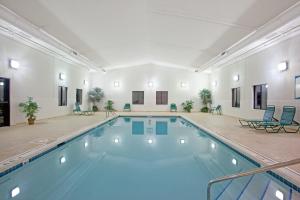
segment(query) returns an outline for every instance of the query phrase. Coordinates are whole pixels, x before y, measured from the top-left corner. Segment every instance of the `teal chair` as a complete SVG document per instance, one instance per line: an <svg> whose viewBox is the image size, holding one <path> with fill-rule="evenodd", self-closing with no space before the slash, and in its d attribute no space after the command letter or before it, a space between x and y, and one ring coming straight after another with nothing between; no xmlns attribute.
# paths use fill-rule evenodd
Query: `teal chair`
<svg viewBox="0 0 300 200"><path fill-rule="evenodd" d="M170 106L170 111L172 112L173 111L177 112L177 105L175 103L171 103Z"/></svg>
<svg viewBox="0 0 300 200"><path fill-rule="evenodd" d="M239 121L243 128L244 127L250 127L254 128L259 129L259 127L257 125L262 122L272 122L274 118L275 108L275 106L273 105L268 105L264 113L263 119L261 120L255 119L257 120L253 119L239 119Z"/></svg>
<svg viewBox="0 0 300 200"><path fill-rule="evenodd" d="M217 105L216 107L212 107L211 109L211 113L213 114L215 113L221 115L222 115L222 110L221 105Z"/></svg>
<svg viewBox="0 0 300 200"><path fill-rule="evenodd" d="M82 111L80 107L79 103L75 103L75 109L73 109L73 113L79 115L92 115L95 113L92 111L88 111L90 110L84 111Z"/></svg>
<svg viewBox="0 0 300 200"><path fill-rule="evenodd" d="M131 105L129 103L125 103L123 110L124 111L131 111Z"/></svg>
<svg viewBox="0 0 300 200"><path fill-rule="evenodd" d="M281 130L282 130L287 133L296 133L299 131L300 127L299 123L293 120L296 112L296 108L293 106L284 106L280 121L273 121L265 122L253 123L255 124L255 128L258 127L258 128L262 127L263 128L269 133L277 133ZM287 130L288 127L292 128L293 127L294 127L291 132L291 130Z"/></svg>

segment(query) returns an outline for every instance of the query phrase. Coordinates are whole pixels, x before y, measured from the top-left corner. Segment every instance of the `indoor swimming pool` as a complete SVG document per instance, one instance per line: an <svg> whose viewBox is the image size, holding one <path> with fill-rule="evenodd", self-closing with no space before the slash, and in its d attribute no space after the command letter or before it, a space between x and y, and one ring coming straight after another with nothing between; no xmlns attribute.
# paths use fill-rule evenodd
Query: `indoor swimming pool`
<svg viewBox="0 0 300 200"><path fill-rule="evenodd" d="M49 152L35 158L30 162L0 177L0 199L45 200L121 200L205 200L207 185L210 180L222 176L245 171L259 167L260 165L221 142L182 117L144 117L117 117L61 145ZM297 188L289 183L285 184L267 173L246 177L220 183L213 186L212 195L213 199L247 199L251 200L260 199L297 199L298 195Z"/></svg>

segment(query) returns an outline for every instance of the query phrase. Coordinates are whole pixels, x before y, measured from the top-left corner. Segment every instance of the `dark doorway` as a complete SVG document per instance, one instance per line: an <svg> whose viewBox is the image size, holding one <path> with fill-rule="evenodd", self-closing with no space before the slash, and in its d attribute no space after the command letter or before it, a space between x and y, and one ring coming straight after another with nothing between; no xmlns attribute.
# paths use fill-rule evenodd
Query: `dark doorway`
<svg viewBox="0 0 300 200"><path fill-rule="evenodd" d="M10 124L10 90L9 92L10 87L10 83L9 79L0 77L0 127L7 126L11 125Z"/></svg>

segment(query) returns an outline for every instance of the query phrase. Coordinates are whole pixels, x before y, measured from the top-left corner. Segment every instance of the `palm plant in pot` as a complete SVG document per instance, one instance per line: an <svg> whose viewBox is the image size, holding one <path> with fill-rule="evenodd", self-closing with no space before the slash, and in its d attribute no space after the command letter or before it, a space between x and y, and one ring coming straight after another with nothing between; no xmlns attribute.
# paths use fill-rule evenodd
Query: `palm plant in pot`
<svg viewBox="0 0 300 200"><path fill-rule="evenodd" d="M194 108L193 107L194 102L192 100L188 100L186 101L181 104L183 108L183 110L187 112L192 112L190 111Z"/></svg>
<svg viewBox="0 0 300 200"><path fill-rule="evenodd" d="M202 101L202 104L205 106L201 108L201 112L206 112L206 114L209 110L209 107L208 107L212 102L212 96L211 91L207 89L204 89L200 91L199 94L200 97Z"/></svg>
<svg viewBox="0 0 300 200"><path fill-rule="evenodd" d="M92 110L95 112L99 111L99 109L96 104L100 102L103 98L104 97L104 93L102 89L98 87L93 88L90 92L89 90L88 94L89 100L91 101L93 105Z"/></svg>
<svg viewBox="0 0 300 200"><path fill-rule="evenodd" d="M28 97L28 100L19 104L19 108L20 107L22 112L25 113L28 120L28 124L31 125L33 125L36 119L36 117L35 115L38 111L40 107L38 106L37 102L33 101L33 99L32 97Z"/></svg>
<svg viewBox="0 0 300 200"><path fill-rule="evenodd" d="M106 103L105 108L107 111L114 111L115 109L113 107L114 102L112 100L108 100Z"/></svg>

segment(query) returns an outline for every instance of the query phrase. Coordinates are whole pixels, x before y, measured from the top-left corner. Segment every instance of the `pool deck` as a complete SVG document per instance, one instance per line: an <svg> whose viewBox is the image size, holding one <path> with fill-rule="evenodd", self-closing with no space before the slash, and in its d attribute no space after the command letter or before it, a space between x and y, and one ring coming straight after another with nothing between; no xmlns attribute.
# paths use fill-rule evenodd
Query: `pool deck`
<svg viewBox="0 0 300 200"><path fill-rule="evenodd" d="M293 159L300 158L300 134L290 134L283 133L269 134L264 131L255 130L247 128L241 128L237 118L223 115L223 116L199 113L189 113L151 112L119 112L118 115L142 116L147 115L167 116L174 115L182 116L195 123L226 143L244 153L264 165ZM36 125L32 126L21 124L9 127L4 127L0 128L0 172L4 171L9 168L19 163L25 162L30 158L58 144L84 132L106 120L105 113L100 112L92 116L80 116L70 115L37 121ZM296 165L288 168L279 170L278 172L300 187L300 165Z"/></svg>

